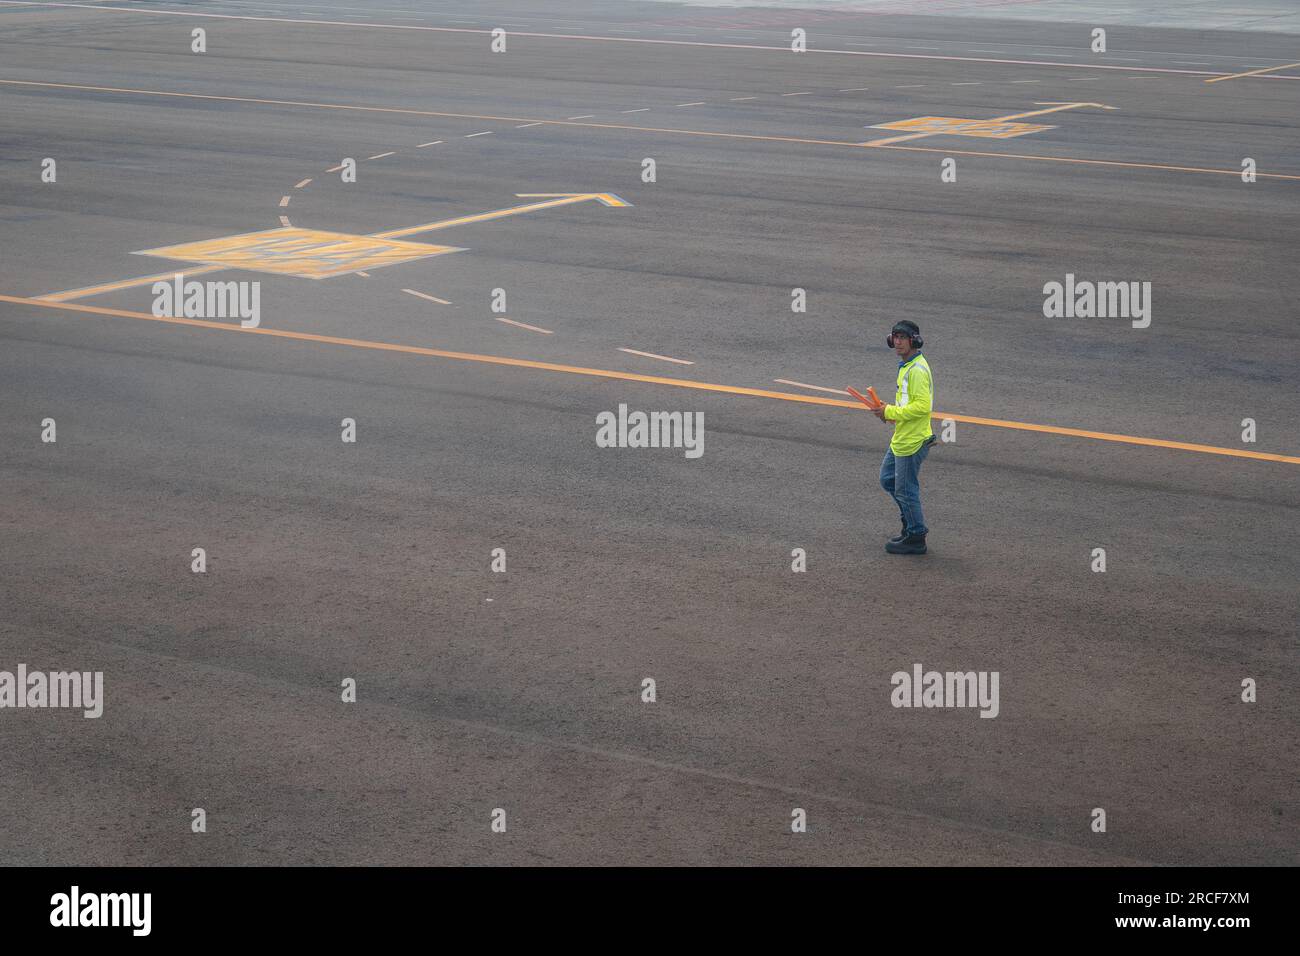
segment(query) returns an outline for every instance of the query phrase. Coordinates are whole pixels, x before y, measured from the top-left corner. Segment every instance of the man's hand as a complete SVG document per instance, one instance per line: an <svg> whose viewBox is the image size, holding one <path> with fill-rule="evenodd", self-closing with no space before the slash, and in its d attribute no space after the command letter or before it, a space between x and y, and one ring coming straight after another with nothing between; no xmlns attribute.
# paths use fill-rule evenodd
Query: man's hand
<svg viewBox="0 0 1300 956"><path fill-rule="evenodd" d="M883 405L878 408L871 410L874 415L883 422L886 421L884 413L885 409L889 406Z"/></svg>

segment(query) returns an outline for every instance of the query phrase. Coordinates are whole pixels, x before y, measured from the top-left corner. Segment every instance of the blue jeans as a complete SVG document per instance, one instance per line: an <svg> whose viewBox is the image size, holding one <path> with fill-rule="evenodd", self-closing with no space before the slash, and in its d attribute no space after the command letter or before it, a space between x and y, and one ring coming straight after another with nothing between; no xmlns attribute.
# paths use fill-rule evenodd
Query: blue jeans
<svg viewBox="0 0 1300 956"><path fill-rule="evenodd" d="M882 463L880 473L880 485L893 499L899 508L903 525L908 535L925 535L928 531L924 521L920 496L919 471L934 441L929 440L910 456L895 456L892 450L887 450Z"/></svg>

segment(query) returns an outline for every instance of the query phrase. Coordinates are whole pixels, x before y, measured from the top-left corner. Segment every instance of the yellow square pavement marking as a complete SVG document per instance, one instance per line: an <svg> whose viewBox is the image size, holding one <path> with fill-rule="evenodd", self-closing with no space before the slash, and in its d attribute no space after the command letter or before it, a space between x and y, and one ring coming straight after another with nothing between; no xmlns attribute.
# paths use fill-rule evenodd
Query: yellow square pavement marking
<svg viewBox="0 0 1300 956"><path fill-rule="evenodd" d="M307 278L319 279L368 270L461 250L455 247L291 227L275 229L140 251L136 254Z"/></svg>
<svg viewBox="0 0 1300 956"><path fill-rule="evenodd" d="M1055 128L1051 126L990 120L977 120L947 117L927 116L878 124L870 128L904 131L1004 139Z"/></svg>

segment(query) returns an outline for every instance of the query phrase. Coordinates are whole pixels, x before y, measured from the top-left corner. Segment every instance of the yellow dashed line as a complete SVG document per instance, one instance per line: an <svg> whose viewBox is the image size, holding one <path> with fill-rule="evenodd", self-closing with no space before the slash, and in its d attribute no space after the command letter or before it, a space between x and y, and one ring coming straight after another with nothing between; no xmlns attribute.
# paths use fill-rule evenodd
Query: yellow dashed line
<svg viewBox="0 0 1300 956"><path fill-rule="evenodd" d="M206 320L154 315L144 313L5 295L0 295L0 302L80 313L84 315L104 315L237 333L258 335L371 350L384 351L504 366L518 367L626 381L632 381L723 393L845 408L866 411L858 402L735 386L720 385L689 380L469 353L256 327L250 328ZM936 412L931 417L988 426L1045 433L1267 461L1300 464L1300 457L1124 435Z"/></svg>

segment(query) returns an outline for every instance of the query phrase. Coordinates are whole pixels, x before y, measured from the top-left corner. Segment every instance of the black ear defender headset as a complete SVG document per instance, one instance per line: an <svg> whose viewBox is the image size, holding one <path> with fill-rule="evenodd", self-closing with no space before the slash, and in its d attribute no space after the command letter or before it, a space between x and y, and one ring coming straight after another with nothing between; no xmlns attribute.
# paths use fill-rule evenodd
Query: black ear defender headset
<svg viewBox="0 0 1300 956"><path fill-rule="evenodd" d="M894 339L895 335L904 335L910 338L913 348L918 349L922 348L923 342L918 325L908 320L902 320L895 324L891 332L886 339L888 347L892 349L895 345Z"/></svg>

